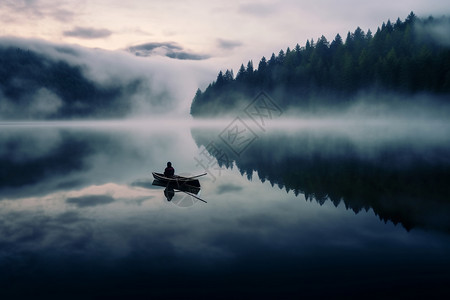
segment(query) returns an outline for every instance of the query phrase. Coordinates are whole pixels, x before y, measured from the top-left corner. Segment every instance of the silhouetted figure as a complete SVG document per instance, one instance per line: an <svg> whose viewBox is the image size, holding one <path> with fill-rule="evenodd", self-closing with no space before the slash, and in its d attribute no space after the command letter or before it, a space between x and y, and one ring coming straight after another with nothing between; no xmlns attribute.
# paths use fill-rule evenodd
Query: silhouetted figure
<svg viewBox="0 0 450 300"><path fill-rule="evenodd" d="M171 162L167 162L167 167L166 167L164 172L164 176L169 177L173 177L175 172L174 168L172 166Z"/></svg>
<svg viewBox="0 0 450 300"><path fill-rule="evenodd" d="M171 201L175 194L175 193L174 189L170 187L166 187L165 191L164 189L164 194L168 201Z"/></svg>

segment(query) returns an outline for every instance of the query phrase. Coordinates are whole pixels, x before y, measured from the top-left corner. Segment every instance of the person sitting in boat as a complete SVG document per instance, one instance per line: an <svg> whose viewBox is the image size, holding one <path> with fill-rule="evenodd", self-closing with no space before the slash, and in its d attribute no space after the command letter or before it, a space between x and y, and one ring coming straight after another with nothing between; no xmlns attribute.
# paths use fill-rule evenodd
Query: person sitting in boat
<svg viewBox="0 0 450 300"><path fill-rule="evenodd" d="M169 177L173 177L175 172L174 168L172 166L171 162L167 162L167 167L166 167L164 172L164 176Z"/></svg>

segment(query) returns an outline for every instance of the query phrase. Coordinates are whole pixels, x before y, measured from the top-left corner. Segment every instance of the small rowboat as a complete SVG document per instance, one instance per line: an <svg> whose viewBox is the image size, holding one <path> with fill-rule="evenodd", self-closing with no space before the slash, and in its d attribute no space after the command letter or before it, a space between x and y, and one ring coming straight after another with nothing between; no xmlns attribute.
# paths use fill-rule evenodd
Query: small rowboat
<svg viewBox="0 0 450 300"><path fill-rule="evenodd" d="M180 186L184 185L187 186L193 187L200 188L200 183L198 179L194 179L199 176L189 177L185 177L176 175L172 177L167 177L163 174L162 173L152 172L154 179L162 183L167 184L174 184Z"/></svg>
<svg viewBox="0 0 450 300"><path fill-rule="evenodd" d="M174 189L179 190L183 192L187 192L196 195L200 192L201 188L193 186L186 184L174 182L166 182L159 180L155 179L152 183L152 185L157 186L164 187L167 189Z"/></svg>
<svg viewBox="0 0 450 300"><path fill-rule="evenodd" d="M206 173L200 175L189 177L185 177L176 175L172 177L167 177L161 173L152 172L154 179L155 179L152 184L158 186L165 187L164 193L169 202L175 194L175 192L183 192L203 202L207 203L206 201L196 196L200 190L200 182L197 178L206 175Z"/></svg>

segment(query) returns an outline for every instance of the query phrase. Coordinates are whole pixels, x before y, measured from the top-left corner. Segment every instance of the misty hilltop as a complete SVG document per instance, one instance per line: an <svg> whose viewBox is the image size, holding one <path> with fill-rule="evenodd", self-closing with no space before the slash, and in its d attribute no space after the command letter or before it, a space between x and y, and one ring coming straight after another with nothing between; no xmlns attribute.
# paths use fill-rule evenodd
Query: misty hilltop
<svg viewBox="0 0 450 300"><path fill-rule="evenodd" d="M142 59L124 51L112 51L93 49L72 45L60 45L36 39L0 38L0 120L35 120L102 119L121 118L133 116L148 117L164 112L177 110L180 96L176 93L189 93L196 89L197 82L187 82L184 87L177 81L171 79L173 74L177 74L190 72L169 58L160 57Z"/></svg>
<svg viewBox="0 0 450 300"><path fill-rule="evenodd" d="M203 91L198 89L192 102L191 113L194 117L203 117L229 113L241 110L261 91L268 93L276 103L285 109L299 109L303 112L308 113L319 111L323 109L346 109L361 99L362 95L371 102L385 101L390 106L391 97L405 99L401 101L414 101L418 95L426 95L447 103L450 90L450 17L420 19L411 12L403 22L399 19L394 23L387 21L373 34L370 30L366 33L358 27L353 33L349 32L344 40L338 33L331 43L322 35L317 41L308 40L303 48L298 44L292 49L280 50L278 55L272 54L268 60L263 56L257 67L250 60L246 67L242 64L235 77L233 70L220 71L216 79Z"/></svg>
<svg viewBox="0 0 450 300"><path fill-rule="evenodd" d="M3 119L12 119L86 117L92 116L113 117L120 116L129 109L127 103L120 101L123 91L119 86L101 86L84 75L81 66L74 66L63 60L56 61L40 53L13 47L0 47L0 60L2 67L0 71L1 93L0 112ZM133 89L133 83L129 83L128 89ZM139 84L135 81L134 85ZM112 109L113 104L116 108Z"/></svg>

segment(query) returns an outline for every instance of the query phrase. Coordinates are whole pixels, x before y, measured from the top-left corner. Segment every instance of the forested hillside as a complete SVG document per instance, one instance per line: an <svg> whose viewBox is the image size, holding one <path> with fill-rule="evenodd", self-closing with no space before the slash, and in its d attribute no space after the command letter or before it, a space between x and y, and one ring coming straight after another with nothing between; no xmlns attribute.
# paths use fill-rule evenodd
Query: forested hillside
<svg viewBox="0 0 450 300"><path fill-rule="evenodd" d="M9 46L10 47L0 47L0 115L2 119L59 118L88 117L113 117L122 116L127 112L129 104L119 100L122 94L122 87L103 87L85 76L82 71L82 66L73 66L63 60L57 61L37 52Z"/></svg>
<svg viewBox="0 0 450 300"><path fill-rule="evenodd" d="M312 110L324 106L334 108L345 106L355 100L357 94L363 91L369 93L380 93L391 92L407 95L419 93L428 93L442 95L450 93L450 44L445 32L450 32L450 21L448 17L420 19L411 12L403 22L399 19L394 23L387 21L373 34L370 30L366 33L359 26L353 33L349 32L345 38L338 34L331 43L322 35L317 41L310 40L302 47L298 44L292 49L280 50L278 55L272 54L268 60L264 56L256 66L250 60L246 67L242 64L235 77L232 70L220 71L216 80L207 87L205 91L197 90L191 106L191 115L196 116L206 116L229 112L236 108L240 109L240 100L251 100L259 91L263 90L270 94L283 107L293 107Z"/></svg>

